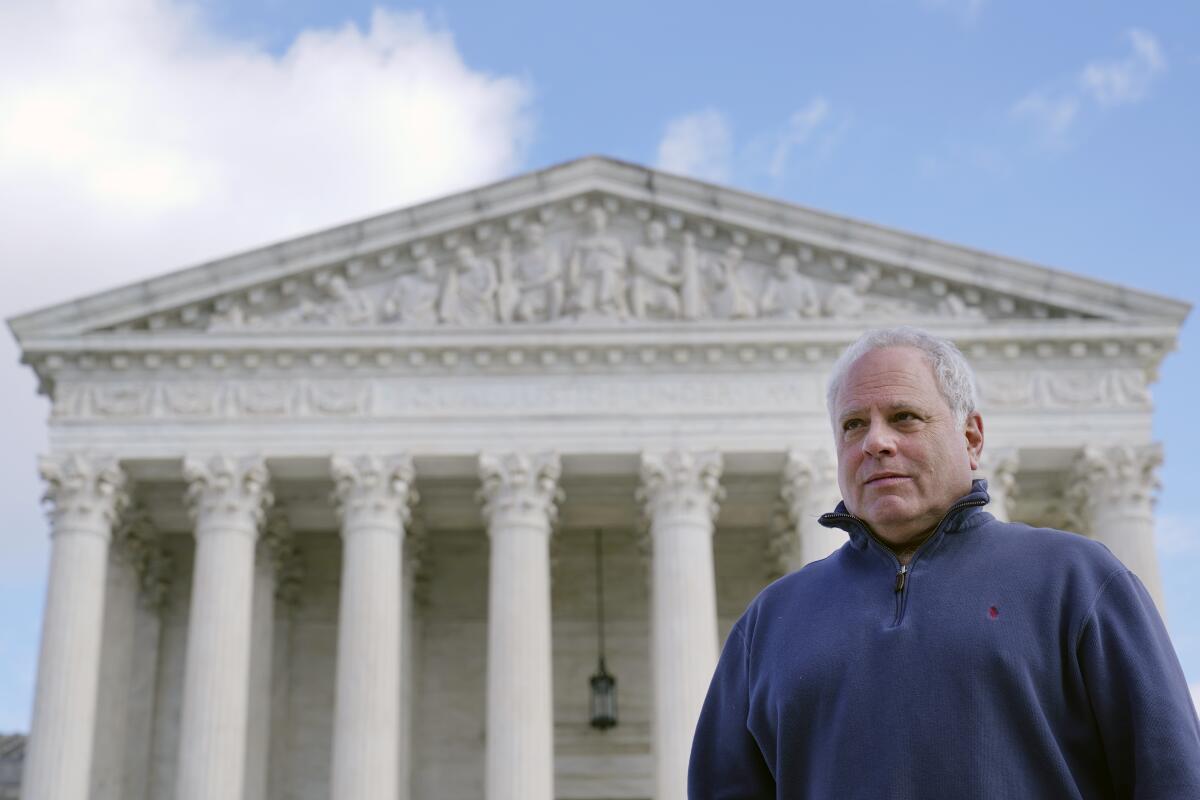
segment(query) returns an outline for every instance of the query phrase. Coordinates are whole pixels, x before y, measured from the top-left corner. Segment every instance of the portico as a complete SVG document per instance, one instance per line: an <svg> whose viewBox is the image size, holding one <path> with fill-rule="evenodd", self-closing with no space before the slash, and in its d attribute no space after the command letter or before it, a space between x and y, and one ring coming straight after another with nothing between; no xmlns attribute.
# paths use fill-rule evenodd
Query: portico
<svg viewBox="0 0 1200 800"><path fill-rule="evenodd" d="M1160 451L1152 439L1149 386L1187 311L1187 305L598 158L585 160L18 318L10 322L52 402L51 448L43 467L53 521L51 577L24 791L26 800L255 798L683 799L689 739L724 633L768 580L827 554L844 539L814 522L840 498L822 393L836 354L866 326L909 321L955 339L979 372L988 444L979 474L991 480L997 516L1074 529L1104 541L1161 597L1153 551L1153 496ZM620 683L620 725L602 733L586 724L587 677L596 656L592 534L604 530L611 668Z"/></svg>

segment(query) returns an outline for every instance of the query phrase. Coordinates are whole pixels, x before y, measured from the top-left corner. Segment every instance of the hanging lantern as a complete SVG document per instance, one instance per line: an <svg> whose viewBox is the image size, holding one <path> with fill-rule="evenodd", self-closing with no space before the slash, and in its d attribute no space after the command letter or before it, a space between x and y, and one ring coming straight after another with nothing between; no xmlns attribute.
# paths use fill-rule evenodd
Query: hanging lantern
<svg viewBox="0 0 1200 800"><path fill-rule="evenodd" d="M591 697L591 726L598 729L603 730L613 727L617 724L617 700L616 679L607 672L603 655L599 660L598 671L590 677Z"/></svg>
<svg viewBox="0 0 1200 800"><path fill-rule="evenodd" d="M598 528L595 533L595 557L597 600L598 644L598 671L590 677L590 723L592 727L602 730L614 727L617 723L617 697L616 678L606 670L605 655L603 577L602 552L602 533Z"/></svg>

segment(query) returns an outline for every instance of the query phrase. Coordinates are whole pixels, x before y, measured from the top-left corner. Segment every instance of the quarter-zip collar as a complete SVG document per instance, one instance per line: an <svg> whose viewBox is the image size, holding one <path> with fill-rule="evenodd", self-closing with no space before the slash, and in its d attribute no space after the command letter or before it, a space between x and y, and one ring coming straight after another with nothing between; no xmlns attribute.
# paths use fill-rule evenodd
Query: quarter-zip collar
<svg viewBox="0 0 1200 800"><path fill-rule="evenodd" d="M901 563L896 553L874 534L862 519L850 514L846 511L844 502L840 502L836 510L819 518L819 522L826 527L837 527L847 531L854 546L861 550L873 550L890 562L894 570L893 590L895 595L895 608L890 628L899 628L903 623L907 606L909 575L924 552L933 547L949 532L961 530L968 525L968 520L976 515L979 509L989 501L985 480L980 479L972 481L972 491L951 505L939 522L933 532L916 550L905 565Z"/></svg>
<svg viewBox="0 0 1200 800"><path fill-rule="evenodd" d="M950 507L939 523L933 534L921 546L920 550L943 533L954 532L968 526L968 521L978 513L981 507L990 501L986 479L974 479L972 483L972 490L954 503ZM839 502L834 511L822 515L817 521L826 528L838 528L847 532L853 545L860 550L880 541L864 520L849 513L843 500Z"/></svg>

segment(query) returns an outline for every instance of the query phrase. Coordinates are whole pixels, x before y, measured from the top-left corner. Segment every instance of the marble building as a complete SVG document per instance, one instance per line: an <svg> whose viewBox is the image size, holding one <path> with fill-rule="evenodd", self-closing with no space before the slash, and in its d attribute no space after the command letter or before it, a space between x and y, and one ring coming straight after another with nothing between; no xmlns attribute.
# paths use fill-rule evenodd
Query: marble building
<svg viewBox="0 0 1200 800"><path fill-rule="evenodd" d="M1161 451L1152 439L1151 385L1190 308L1184 303L607 159L588 158L10 319L9 323L51 403L50 450L41 464L52 528L50 582L22 797L26 800L395 800L683 799L690 734L725 632L763 584L839 547L843 535L815 525L839 498L822 391L835 355L866 327L909 321L954 338L979 370L994 514L1078 530L1107 544L1161 597L1153 544L1153 500ZM597 664L595 531L601 530L608 666L619 682L619 724L606 731L588 725L588 678Z"/></svg>

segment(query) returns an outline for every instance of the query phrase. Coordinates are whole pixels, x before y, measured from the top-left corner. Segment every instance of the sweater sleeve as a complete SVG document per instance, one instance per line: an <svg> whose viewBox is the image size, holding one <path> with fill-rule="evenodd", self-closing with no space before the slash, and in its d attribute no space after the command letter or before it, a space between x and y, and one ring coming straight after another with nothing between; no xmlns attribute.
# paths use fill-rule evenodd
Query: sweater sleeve
<svg viewBox="0 0 1200 800"><path fill-rule="evenodd" d="M776 796L775 783L757 743L748 728L749 688L745 639L739 622L732 630L727 640L704 703L693 741L688 776L688 800L773 800Z"/></svg>
<svg viewBox="0 0 1200 800"><path fill-rule="evenodd" d="M1154 602L1139 579L1126 569L1108 577L1078 635L1076 651L1106 757L1115 797L1137 799L1200 798L1200 724L1180 665Z"/></svg>

